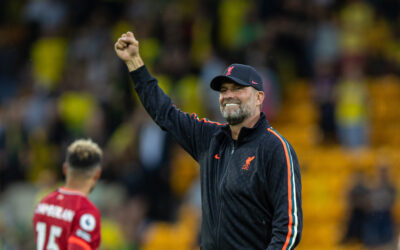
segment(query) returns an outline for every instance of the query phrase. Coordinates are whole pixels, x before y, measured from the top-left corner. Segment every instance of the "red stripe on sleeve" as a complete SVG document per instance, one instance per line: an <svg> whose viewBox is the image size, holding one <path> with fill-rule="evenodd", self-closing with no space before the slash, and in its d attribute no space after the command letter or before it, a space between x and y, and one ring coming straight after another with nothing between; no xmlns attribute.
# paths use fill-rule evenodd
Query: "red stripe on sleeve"
<svg viewBox="0 0 400 250"><path fill-rule="evenodd" d="M289 221L288 228L288 232L285 243L282 249L283 250L287 249L288 244L289 244L292 233L293 218L292 215L292 197L291 178L291 173L290 160L287 147L286 144L281 137L276 132L269 128L268 127L268 131L272 133L282 142L284 149L287 162L287 168L288 172L287 176L288 186L288 201L289 207L288 211Z"/></svg>
<svg viewBox="0 0 400 250"><path fill-rule="evenodd" d="M70 236L68 239L68 250L89 250L93 249L89 246L89 244L83 240L79 238L74 236Z"/></svg>

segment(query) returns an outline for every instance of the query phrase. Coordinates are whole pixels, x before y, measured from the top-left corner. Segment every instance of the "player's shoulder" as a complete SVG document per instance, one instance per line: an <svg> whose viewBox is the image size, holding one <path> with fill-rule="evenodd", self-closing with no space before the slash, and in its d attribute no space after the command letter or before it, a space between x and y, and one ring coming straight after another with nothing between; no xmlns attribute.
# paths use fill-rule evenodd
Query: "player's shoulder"
<svg viewBox="0 0 400 250"><path fill-rule="evenodd" d="M92 242L96 236L100 232L101 216L99 209L86 197L81 199L81 204L78 210L76 210L76 213L74 225L77 225L76 236L81 238L88 242Z"/></svg>
<svg viewBox="0 0 400 250"><path fill-rule="evenodd" d="M78 195L74 198L80 200L74 200L80 204L75 208L75 215L71 225L72 229L71 235L76 237L90 245L93 249L97 249L101 236L101 217L100 212L96 206L85 196L80 196Z"/></svg>
<svg viewBox="0 0 400 250"><path fill-rule="evenodd" d="M277 130L271 127L267 129L268 133L269 136L267 137L270 142L271 143L275 145L290 145L286 138Z"/></svg>
<svg viewBox="0 0 400 250"><path fill-rule="evenodd" d="M79 212L80 214L89 213L93 215L97 218L101 217L100 216L100 212L96 205L87 198L82 200L82 203L79 209Z"/></svg>
<svg viewBox="0 0 400 250"><path fill-rule="evenodd" d="M46 204L54 204L56 202L58 195L58 190L55 190L51 192L46 194L43 198L40 198L40 196L36 205L36 207L40 205L41 204L45 203Z"/></svg>
<svg viewBox="0 0 400 250"><path fill-rule="evenodd" d="M80 209L84 211L90 212L96 215L99 215L100 213L100 212L96 205L87 197L82 197L82 203Z"/></svg>
<svg viewBox="0 0 400 250"><path fill-rule="evenodd" d="M101 218L99 210L95 207L91 207L93 208L87 208L79 210L76 215L76 223L78 223L79 227L83 229L83 230L87 232L91 232L95 230L96 228L100 228L100 224Z"/></svg>
<svg viewBox="0 0 400 250"><path fill-rule="evenodd" d="M292 146L286 138L279 132L275 129L271 127L269 127L266 134L263 138L263 143L260 144L264 146L263 147L264 151L272 152L273 153L280 152L284 152L288 150L292 151L294 150Z"/></svg>
<svg viewBox="0 0 400 250"><path fill-rule="evenodd" d="M58 193L58 189L52 191L51 192L44 196L41 200L41 202L51 200L55 198L56 198L56 197Z"/></svg>

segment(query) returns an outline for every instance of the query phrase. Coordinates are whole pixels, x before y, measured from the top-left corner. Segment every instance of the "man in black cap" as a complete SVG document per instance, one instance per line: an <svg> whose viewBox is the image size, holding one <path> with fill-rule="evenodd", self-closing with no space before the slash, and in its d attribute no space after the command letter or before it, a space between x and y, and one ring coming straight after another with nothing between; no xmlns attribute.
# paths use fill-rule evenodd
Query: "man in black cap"
<svg viewBox="0 0 400 250"><path fill-rule="evenodd" d="M227 121L229 123L233 139L237 140L241 127L253 127L260 118L261 106L264 99L262 80L256 70L250 66L239 64L233 64L225 70L223 75L215 77L211 82L210 86L213 89L220 92L220 110L223 116Z"/></svg>
<svg viewBox="0 0 400 250"><path fill-rule="evenodd" d="M200 165L202 210L201 249L293 249L300 241L302 228L301 187L300 171L297 157L292 147L277 131L270 127L261 108L264 97L262 79L255 69L247 65L237 64L230 65L223 74L214 78L211 83L211 88L220 92L220 109L228 124L222 124L198 118L195 114L190 115L177 109L170 99L157 85L157 81L147 70L139 54L139 43L130 31L121 36L115 44L115 50L118 57L126 63L140 99L148 113L159 126L170 133L180 144Z"/></svg>

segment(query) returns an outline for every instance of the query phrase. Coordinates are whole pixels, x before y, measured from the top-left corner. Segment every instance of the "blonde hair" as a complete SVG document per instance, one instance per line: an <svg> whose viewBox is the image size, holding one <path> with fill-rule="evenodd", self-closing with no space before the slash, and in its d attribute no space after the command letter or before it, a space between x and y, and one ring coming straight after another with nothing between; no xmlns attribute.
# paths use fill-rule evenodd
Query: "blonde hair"
<svg viewBox="0 0 400 250"><path fill-rule="evenodd" d="M103 155L102 151L99 146L90 139L78 139L69 146L67 150L66 162L68 166L74 169L78 169L82 170L91 169L96 166L100 165Z"/></svg>

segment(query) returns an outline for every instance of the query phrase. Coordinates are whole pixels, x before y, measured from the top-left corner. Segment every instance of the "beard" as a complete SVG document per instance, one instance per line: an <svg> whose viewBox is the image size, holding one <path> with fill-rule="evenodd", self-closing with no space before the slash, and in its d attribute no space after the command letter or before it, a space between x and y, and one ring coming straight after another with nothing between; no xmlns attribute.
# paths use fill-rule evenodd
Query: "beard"
<svg viewBox="0 0 400 250"><path fill-rule="evenodd" d="M220 110L222 115L230 125L236 125L242 123L245 119L249 117L253 114L252 110L248 104L243 104L239 101L235 101L231 99L227 99L229 100L224 100L222 105L220 105ZM228 103L233 103L238 104L238 108L234 110L230 110L232 109L226 107L227 102Z"/></svg>

